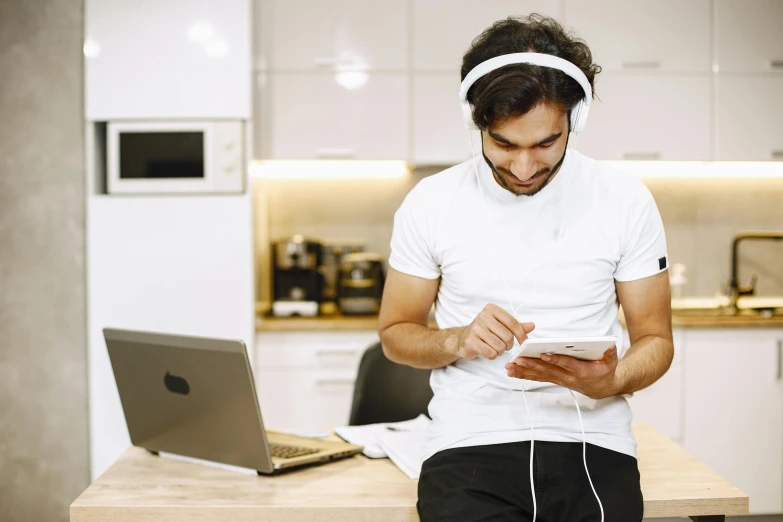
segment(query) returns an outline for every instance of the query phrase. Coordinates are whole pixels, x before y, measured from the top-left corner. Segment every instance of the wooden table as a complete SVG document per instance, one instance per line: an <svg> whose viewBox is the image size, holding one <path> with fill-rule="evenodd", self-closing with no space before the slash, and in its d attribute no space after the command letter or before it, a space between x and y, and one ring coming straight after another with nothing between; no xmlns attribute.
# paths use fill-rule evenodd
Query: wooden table
<svg viewBox="0 0 783 522"><path fill-rule="evenodd" d="M71 522L95 522L100 521L131 522L290 521L366 521L379 522L416 521L417 481L409 479L388 460L371 460L361 456L330 464L296 471L273 477L258 477L176 460L155 457L138 448L130 448L70 506ZM690 516L693 520L715 522L724 520L725 515L747 514L749 497L692 457L658 431L647 425L635 425L646 518Z"/></svg>

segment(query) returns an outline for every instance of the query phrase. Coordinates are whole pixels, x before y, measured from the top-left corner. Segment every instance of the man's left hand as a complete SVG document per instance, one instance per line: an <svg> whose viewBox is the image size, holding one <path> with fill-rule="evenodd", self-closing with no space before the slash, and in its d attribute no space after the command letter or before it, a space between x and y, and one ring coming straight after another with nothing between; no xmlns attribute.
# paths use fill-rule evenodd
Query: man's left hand
<svg viewBox="0 0 783 522"><path fill-rule="evenodd" d="M525 357L519 357L505 365L508 376L517 378L543 382L548 382L566 387L594 399L599 399L619 394L620 387L619 379L616 373L618 363L617 350L614 346L605 351L601 359L594 361L585 361L566 355L556 355L542 354L541 359Z"/></svg>

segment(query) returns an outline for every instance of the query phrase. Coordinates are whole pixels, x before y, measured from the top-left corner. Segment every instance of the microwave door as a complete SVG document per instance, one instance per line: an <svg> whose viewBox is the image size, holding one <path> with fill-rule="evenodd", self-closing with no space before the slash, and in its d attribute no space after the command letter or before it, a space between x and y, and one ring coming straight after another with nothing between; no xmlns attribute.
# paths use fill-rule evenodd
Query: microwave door
<svg viewBox="0 0 783 522"><path fill-rule="evenodd" d="M190 130L161 130L149 131L130 129L117 131L112 137L114 156L110 161L113 172L110 176L110 192L121 193L148 193L203 192L208 191L210 186L209 173L209 134L206 129Z"/></svg>
<svg viewBox="0 0 783 522"><path fill-rule="evenodd" d="M126 132L120 134L120 179L146 179L155 180L178 179L203 179L205 175L204 160L204 137L202 132L188 131L190 132L160 132L148 133Z"/></svg>

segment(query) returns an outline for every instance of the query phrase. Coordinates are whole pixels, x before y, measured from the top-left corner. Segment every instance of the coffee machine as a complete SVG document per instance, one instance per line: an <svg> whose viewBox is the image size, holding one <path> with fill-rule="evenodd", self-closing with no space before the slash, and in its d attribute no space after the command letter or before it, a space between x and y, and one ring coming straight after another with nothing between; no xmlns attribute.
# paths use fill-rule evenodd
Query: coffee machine
<svg viewBox="0 0 783 522"><path fill-rule="evenodd" d="M273 246L273 257L274 273L272 315L279 317L284 317L296 315L312 317L319 315L319 306L322 301L323 276L319 268L321 264L322 246L319 242L307 240L302 235L296 235L291 238L275 242Z"/></svg>
<svg viewBox="0 0 783 522"><path fill-rule="evenodd" d="M322 244L322 259L321 272L324 277L323 298L325 302L336 303L338 297L339 281L342 260L345 255L364 251L364 243L358 240L332 240Z"/></svg>
<svg viewBox="0 0 783 522"><path fill-rule="evenodd" d="M343 315L373 315L379 313L385 278L383 267L383 258L378 254L367 252L345 254L343 257L340 272L338 294L338 305Z"/></svg>

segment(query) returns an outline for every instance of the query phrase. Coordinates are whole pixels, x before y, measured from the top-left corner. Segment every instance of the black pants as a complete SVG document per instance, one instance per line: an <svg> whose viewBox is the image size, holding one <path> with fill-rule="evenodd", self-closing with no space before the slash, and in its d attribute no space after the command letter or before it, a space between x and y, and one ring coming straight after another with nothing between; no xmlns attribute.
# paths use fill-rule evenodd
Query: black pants
<svg viewBox="0 0 783 522"><path fill-rule="evenodd" d="M419 481L417 507L421 521L532 521L533 507L530 486L530 441L504 444L449 449L439 452L424 462ZM581 443L565 443L536 441L534 448L534 481L536 493L538 522L600 522L600 510L585 473ZM643 519L643 504L637 460L632 457L587 443L587 464L594 486L603 506L605 522L637 522Z"/></svg>

